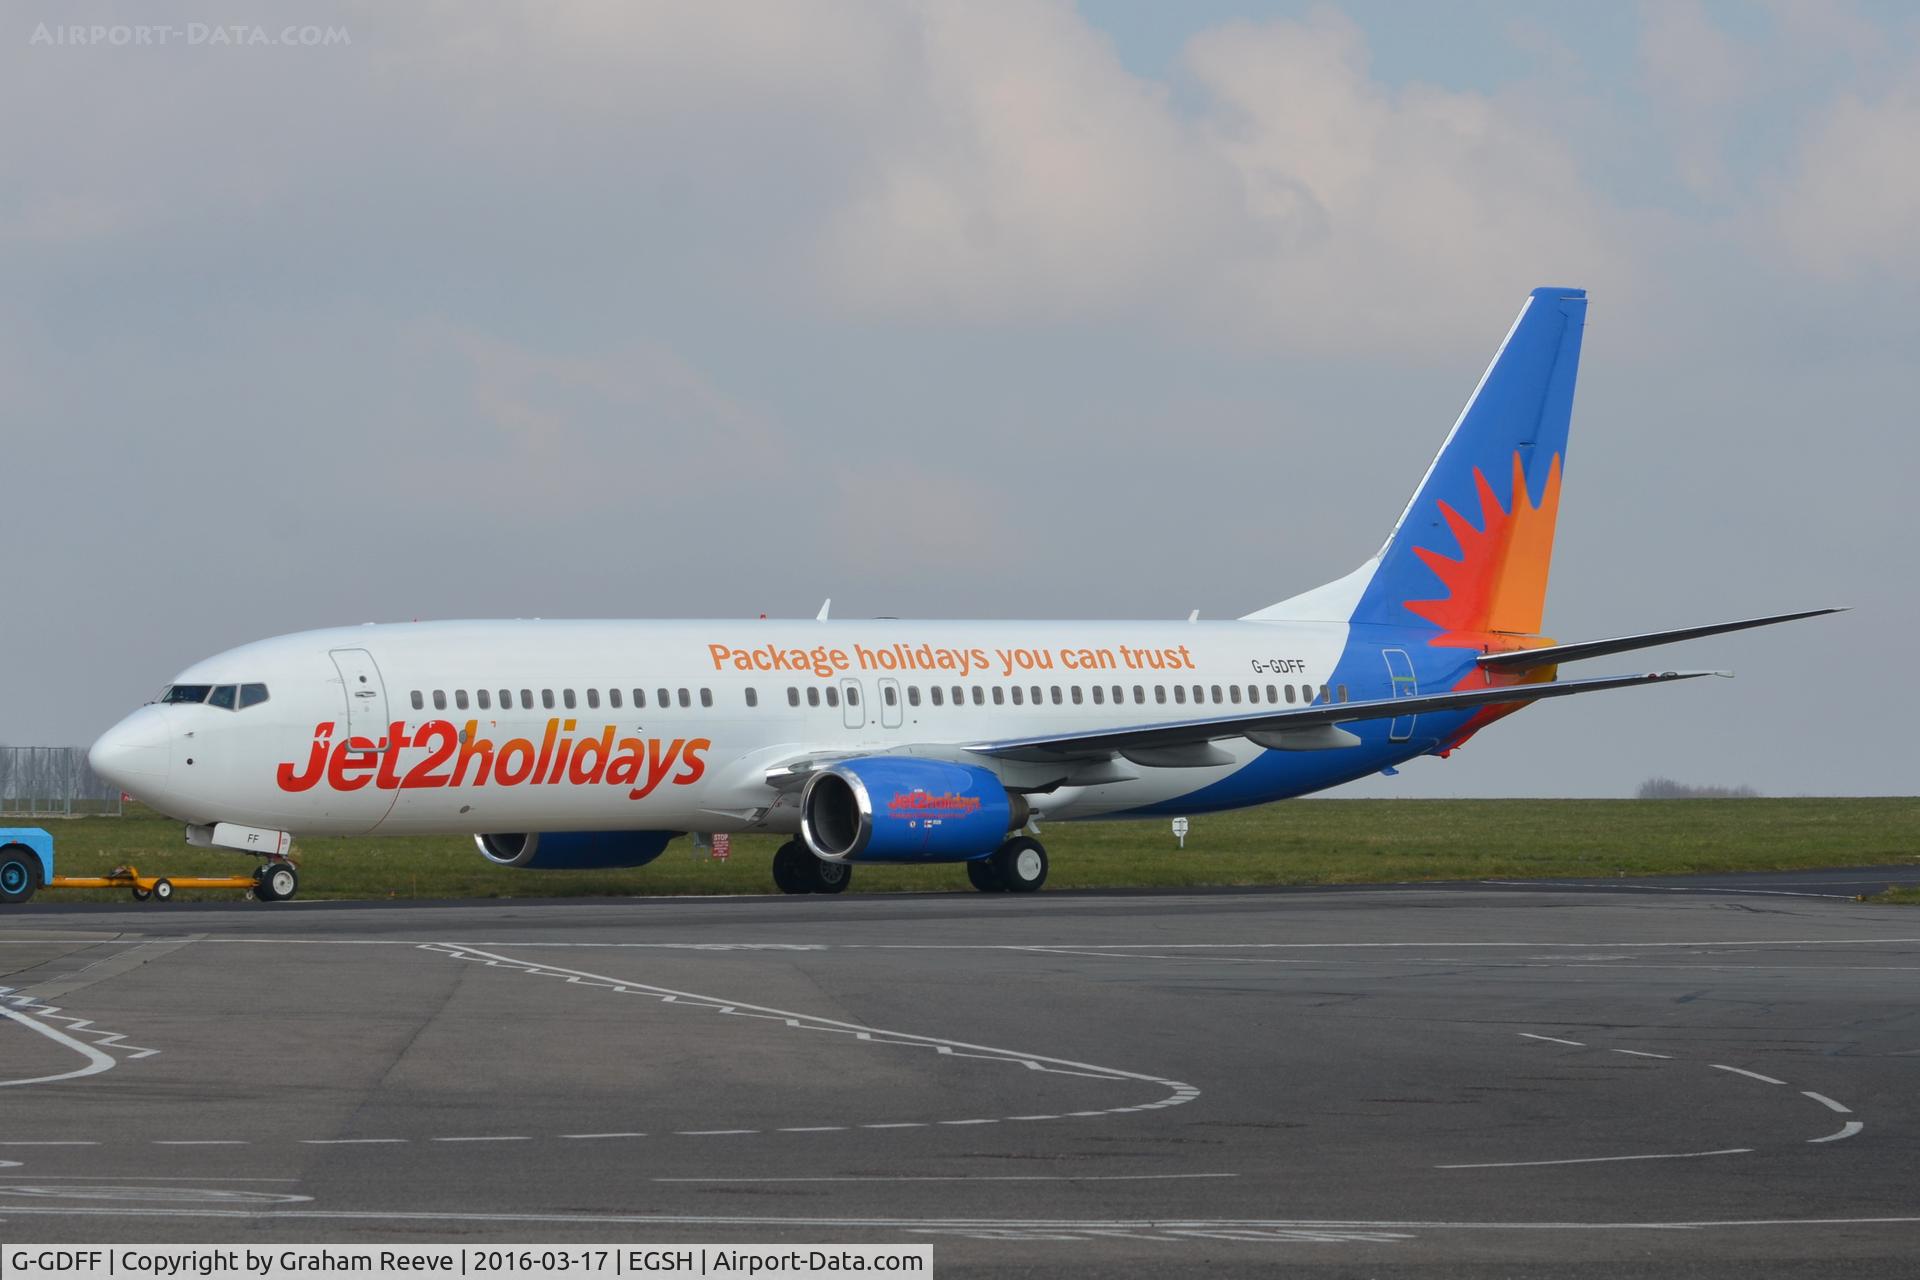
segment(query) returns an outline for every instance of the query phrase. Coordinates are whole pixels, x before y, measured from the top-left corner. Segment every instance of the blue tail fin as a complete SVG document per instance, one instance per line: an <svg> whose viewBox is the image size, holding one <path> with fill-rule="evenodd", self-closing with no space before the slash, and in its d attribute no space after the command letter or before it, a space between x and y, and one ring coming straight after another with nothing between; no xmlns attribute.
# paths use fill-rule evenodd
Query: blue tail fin
<svg viewBox="0 0 1920 1280"><path fill-rule="evenodd" d="M1479 647L1473 635L1491 632L1536 634L1540 631L1586 306L1584 290L1539 287L1531 295L1384 546L1370 564L1339 582L1250 616L1255 618L1335 616L1362 623L1435 628L1435 643Z"/></svg>

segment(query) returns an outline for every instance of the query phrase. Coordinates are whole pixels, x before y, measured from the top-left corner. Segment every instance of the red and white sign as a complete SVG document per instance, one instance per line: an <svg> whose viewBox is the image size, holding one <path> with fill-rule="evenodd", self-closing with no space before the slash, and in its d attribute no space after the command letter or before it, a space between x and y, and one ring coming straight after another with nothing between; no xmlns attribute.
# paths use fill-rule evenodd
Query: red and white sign
<svg viewBox="0 0 1920 1280"><path fill-rule="evenodd" d="M731 838L729 833L714 833L711 838L711 857L716 860L729 860Z"/></svg>

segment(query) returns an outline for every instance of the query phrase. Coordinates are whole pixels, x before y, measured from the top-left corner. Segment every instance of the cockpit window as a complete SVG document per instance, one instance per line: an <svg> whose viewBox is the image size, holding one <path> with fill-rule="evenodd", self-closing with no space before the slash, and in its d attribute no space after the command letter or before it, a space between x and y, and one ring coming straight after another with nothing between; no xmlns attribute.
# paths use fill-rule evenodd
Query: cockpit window
<svg viewBox="0 0 1920 1280"><path fill-rule="evenodd" d="M217 707L229 710L235 710L237 699L237 685L222 685L214 688L208 699L208 704Z"/></svg>
<svg viewBox="0 0 1920 1280"><path fill-rule="evenodd" d="M239 708L244 709L266 702L269 698L268 687L263 683L249 683L240 686Z"/></svg>
<svg viewBox="0 0 1920 1280"><path fill-rule="evenodd" d="M211 686L202 684L197 685L172 685L166 691L161 701L168 704L181 703L204 703L211 691Z"/></svg>

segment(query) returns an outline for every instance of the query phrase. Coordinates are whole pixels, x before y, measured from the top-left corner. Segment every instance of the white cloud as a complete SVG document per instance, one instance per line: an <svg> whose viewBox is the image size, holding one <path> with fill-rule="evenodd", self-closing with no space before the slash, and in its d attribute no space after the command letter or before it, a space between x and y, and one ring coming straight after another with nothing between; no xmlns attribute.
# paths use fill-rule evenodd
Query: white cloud
<svg viewBox="0 0 1920 1280"><path fill-rule="evenodd" d="M1819 111L1803 135L1792 164L1778 186L1771 210L1771 229L1801 268L1834 280L1847 281L1875 271L1890 271L1909 281L1920 276L1920 166L1914 159L1920 140L1920 65L1914 66L1903 80L1876 97L1843 93Z"/></svg>

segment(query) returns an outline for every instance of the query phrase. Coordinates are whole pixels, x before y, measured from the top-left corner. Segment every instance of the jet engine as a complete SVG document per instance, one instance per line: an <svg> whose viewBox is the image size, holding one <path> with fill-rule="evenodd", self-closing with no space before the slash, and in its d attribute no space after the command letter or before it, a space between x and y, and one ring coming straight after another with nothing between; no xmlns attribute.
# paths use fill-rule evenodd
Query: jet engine
<svg viewBox="0 0 1920 1280"><path fill-rule="evenodd" d="M482 856L496 865L545 870L578 870L638 867L653 861L680 832L662 831L617 831L607 832L489 833L473 837Z"/></svg>
<svg viewBox="0 0 1920 1280"><path fill-rule="evenodd" d="M983 768L921 758L889 755L850 759L829 766L810 776L801 797L801 838L814 855L829 862L961 862L985 856L1000 845L1009 831L1026 824L1030 812L1025 797L1009 792L997 776Z"/></svg>

